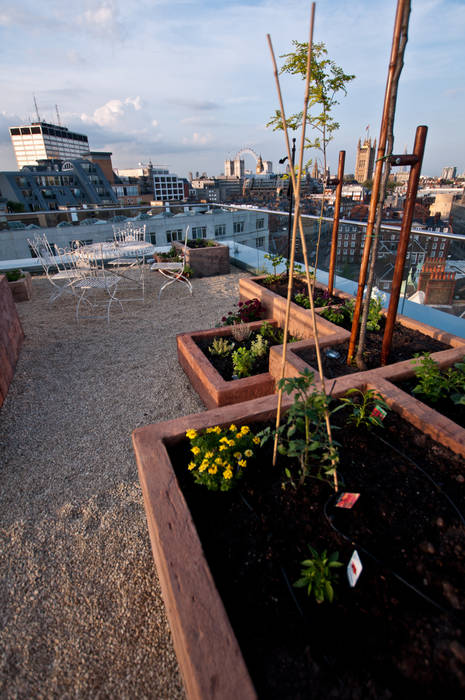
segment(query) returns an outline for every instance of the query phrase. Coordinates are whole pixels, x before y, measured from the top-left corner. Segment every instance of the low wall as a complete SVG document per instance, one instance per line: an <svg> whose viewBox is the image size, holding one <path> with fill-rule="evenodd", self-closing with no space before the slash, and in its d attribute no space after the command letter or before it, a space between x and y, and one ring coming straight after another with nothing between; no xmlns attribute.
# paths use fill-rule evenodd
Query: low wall
<svg viewBox="0 0 465 700"><path fill-rule="evenodd" d="M0 275L0 407L2 404L7 394L10 383L12 379L24 337L23 331L16 308L14 300L5 275Z"/></svg>

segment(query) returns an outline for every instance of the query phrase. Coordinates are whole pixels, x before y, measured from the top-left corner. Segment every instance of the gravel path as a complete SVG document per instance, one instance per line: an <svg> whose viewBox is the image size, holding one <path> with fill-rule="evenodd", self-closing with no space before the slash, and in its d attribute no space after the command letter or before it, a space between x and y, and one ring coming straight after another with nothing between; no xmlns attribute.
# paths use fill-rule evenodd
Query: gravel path
<svg viewBox="0 0 465 700"><path fill-rule="evenodd" d="M238 300L238 280L244 273L232 267L230 275L193 280L194 296L190 297L182 285L174 284L157 299L162 277L149 271L145 306L140 302L127 303L124 315L115 307L110 325L101 320L75 321L72 297L49 304L50 284L43 278L33 278L34 298L17 306L26 336L10 390L0 413L0 608L3 614L0 635L0 698L149 698L176 700L184 695L151 552L130 434L136 427L203 410L202 404L177 362L175 333L212 327Z"/></svg>

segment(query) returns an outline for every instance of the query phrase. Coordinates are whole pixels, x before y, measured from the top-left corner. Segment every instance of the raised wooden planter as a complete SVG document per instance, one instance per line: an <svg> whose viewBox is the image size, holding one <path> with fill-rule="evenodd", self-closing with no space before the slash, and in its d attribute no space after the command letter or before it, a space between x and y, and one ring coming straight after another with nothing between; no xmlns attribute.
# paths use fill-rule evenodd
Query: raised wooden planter
<svg viewBox="0 0 465 700"><path fill-rule="evenodd" d="M266 310L267 315L277 320L280 325L284 326L287 300L279 295L258 283L261 280L265 279L266 275L248 278L240 278L239 285L240 300L244 301L255 298L259 299ZM290 306L289 327L289 333L305 337L313 337L313 325L311 311L291 302ZM343 334L345 339L350 338L350 333L321 317L317 316L317 328L320 336L331 336L337 332L339 338ZM352 296L339 290L335 289L334 294L344 300L353 298ZM324 285L316 282L316 288L324 290L328 288ZM322 307L315 310L322 311Z"/></svg>
<svg viewBox="0 0 465 700"><path fill-rule="evenodd" d="M178 359L181 366L189 378L191 383L207 408L222 406L268 395L273 393L275 389L275 381L269 372L227 381L222 377L199 347L196 341L213 338L218 336L231 337L232 329L231 325L207 330L178 334L177 338ZM263 320L249 323L251 330L257 330L262 325ZM276 327L277 323L273 320L267 321Z"/></svg>
<svg viewBox="0 0 465 700"><path fill-rule="evenodd" d="M166 446L184 440L186 429L201 430L214 425L226 426L231 423L248 425L274 419L278 397L270 396L140 428L133 432L133 443L137 461L152 548L173 637L174 645L183 677L188 698L199 700L231 700L255 698L255 692L235 637L202 551L202 546L167 453ZM364 377L351 375L340 378L333 392L334 396L340 396L352 387L375 390L382 394L391 409L442 444L465 456L465 439L451 432L450 421L434 421L433 413L410 401L406 395L377 374L366 372ZM283 403L284 410L290 405L290 398L285 395Z"/></svg>
<svg viewBox="0 0 465 700"><path fill-rule="evenodd" d="M20 279L12 282L8 282L9 287L12 293L15 302L20 302L30 300L32 296L32 281L31 276L29 272L25 271Z"/></svg>
<svg viewBox="0 0 465 700"><path fill-rule="evenodd" d="M7 394L10 383L13 376L19 354L24 337L23 331L16 308L12 293L5 275L0 275L0 407L2 404Z"/></svg>
<svg viewBox="0 0 465 700"><path fill-rule="evenodd" d="M451 346L449 349L436 352L431 355L441 366L448 366L461 359L465 352L465 339L446 332L402 315L397 315L397 321L403 326L415 330ZM399 381L414 376L414 367L411 359L399 362L357 373L352 373L346 376L352 377L352 381L356 382L362 379L367 373L395 381ZM285 377L296 376L304 370L309 369L318 374L317 368L310 365L297 355L297 351L304 349L315 347L315 340L305 340L287 346L285 370ZM269 369L276 381L280 376L282 357L282 346L275 346L270 349ZM323 351L326 347L336 345L347 340L347 335L338 338L320 337L320 347ZM327 380L327 382L340 381L341 377L335 380Z"/></svg>
<svg viewBox="0 0 465 700"><path fill-rule="evenodd" d="M186 262L192 269L195 276L201 277L228 274L230 269L229 264L229 250L228 246L212 241L210 242L214 244L203 248L186 248ZM172 245L180 251L184 250L184 243L177 241Z"/></svg>

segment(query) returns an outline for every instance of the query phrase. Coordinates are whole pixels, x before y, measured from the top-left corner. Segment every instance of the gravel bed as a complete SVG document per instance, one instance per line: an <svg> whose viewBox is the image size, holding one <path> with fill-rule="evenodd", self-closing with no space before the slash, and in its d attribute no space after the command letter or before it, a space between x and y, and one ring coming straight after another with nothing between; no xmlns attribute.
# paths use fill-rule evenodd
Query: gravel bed
<svg viewBox="0 0 465 700"><path fill-rule="evenodd" d="M191 298L182 284L172 284L158 300L162 276L147 271L146 302L124 303L124 313L115 305L109 325L103 320L76 321L72 296L48 303L51 287L45 277L33 277L33 300L16 305L26 336L9 393L0 411L0 608L3 614L0 635L0 697L11 698L150 698L173 700L185 697L150 548L131 435L136 427L204 410L203 405L178 364L175 333L210 328L238 302L238 279L247 274L232 267L229 275L193 280L194 294Z"/></svg>

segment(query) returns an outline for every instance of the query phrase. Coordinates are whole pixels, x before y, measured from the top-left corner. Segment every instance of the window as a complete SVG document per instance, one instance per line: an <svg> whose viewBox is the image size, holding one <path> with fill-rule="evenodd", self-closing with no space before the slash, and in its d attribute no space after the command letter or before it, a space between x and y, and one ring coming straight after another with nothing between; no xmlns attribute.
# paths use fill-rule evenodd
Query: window
<svg viewBox="0 0 465 700"><path fill-rule="evenodd" d="M235 233L240 233L244 231L244 222L242 221L237 221L239 222L234 222L233 227L234 234Z"/></svg>
<svg viewBox="0 0 465 700"><path fill-rule="evenodd" d="M166 231L166 239L168 243L170 243L177 240L182 240L182 229L177 229L179 230L170 230Z"/></svg>
<svg viewBox="0 0 465 700"><path fill-rule="evenodd" d="M257 237L256 240L256 247L259 248L264 246L265 241L265 237Z"/></svg>
<svg viewBox="0 0 465 700"><path fill-rule="evenodd" d="M207 232L206 227L193 227L192 230L192 237L193 239L202 238L206 238L207 236Z"/></svg>
<svg viewBox="0 0 465 700"><path fill-rule="evenodd" d="M264 218L261 218L256 220L256 228L257 230L265 228L264 227Z"/></svg>
<svg viewBox="0 0 465 700"><path fill-rule="evenodd" d="M224 224L220 224L222 225L215 225L215 229L214 234L215 232L215 237L218 237L226 235L226 225Z"/></svg>
<svg viewBox="0 0 465 700"><path fill-rule="evenodd" d="M156 245L156 233L149 233L150 239L151 244Z"/></svg>

